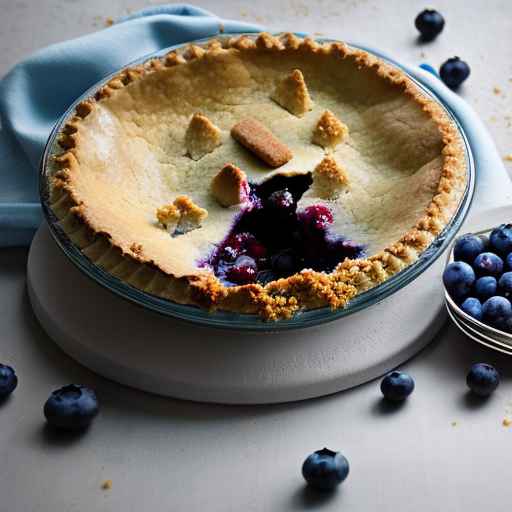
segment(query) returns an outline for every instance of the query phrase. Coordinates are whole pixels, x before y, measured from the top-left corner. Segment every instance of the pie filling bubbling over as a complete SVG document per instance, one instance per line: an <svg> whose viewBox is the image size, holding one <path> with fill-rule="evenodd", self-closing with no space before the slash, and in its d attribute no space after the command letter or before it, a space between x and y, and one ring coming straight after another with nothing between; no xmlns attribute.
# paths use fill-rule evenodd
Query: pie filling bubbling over
<svg viewBox="0 0 512 512"><path fill-rule="evenodd" d="M332 213L328 207L322 204L312 205L297 212L297 203L312 183L311 173L289 176L277 175L260 184L251 184L249 197L245 207L235 221L228 235L213 251L206 261L200 262L199 266L210 267L226 286L246 284L253 282L265 284L279 278L290 276L305 268L327 272L332 271L338 263L346 258L355 259L365 256L364 247L331 231L330 226L333 221Z"/></svg>

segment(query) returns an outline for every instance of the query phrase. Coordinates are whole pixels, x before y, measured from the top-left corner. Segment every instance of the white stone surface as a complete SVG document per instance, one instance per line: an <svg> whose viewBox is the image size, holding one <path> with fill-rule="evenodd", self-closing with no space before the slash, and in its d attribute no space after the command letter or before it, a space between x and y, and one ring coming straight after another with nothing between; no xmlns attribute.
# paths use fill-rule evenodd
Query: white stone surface
<svg viewBox="0 0 512 512"><path fill-rule="evenodd" d="M0 406L0 509L15 512L93 512L186 511L258 511L315 510L447 512L509 511L512 494L509 476L512 458L509 448L512 430L501 425L503 418L512 414L512 370L509 358L481 348L457 332L451 325L444 326L437 340L404 367L416 378L416 392L402 408L393 411L382 404L376 381L330 397L292 404L271 406L231 407L181 402L144 394L99 378L61 353L39 327L29 307L25 286L26 250L0 250L0 307L2 323L0 361L15 365L21 382L13 397ZM489 125L502 153L509 152L510 130L501 118L504 106L510 108L511 39L512 5L508 2L446 1L436 3L454 29L424 50L414 45L413 16L425 5L415 1L363 1L271 2L264 0L246 7L237 2L198 2L225 16L242 16L276 28L320 31L382 47L409 61L419 62L421 50L432 64L458 52L472 63L473 74L463 91L486 122L494 114L498 121ZM143 2L112 0L106 8L100 0L21 1L0 0L0 74L18 58L42 45L101 27L104 18L124 13L126 7L141 7ZM97 388L103 409L92 429L79 439L54 436L43 428L42 405L51 390L74 380ZM299 469L305 455L324 446L342 450L351 462L351 475L335 496L319 496L305 491ZM499 367L504 379L496 394L487 402L473 401L466 392L464 378L470 363L486 361ZM501 86L509 98L493 95L492 87ZM102 481L112 479L112 490L101 490Z"/></svg>

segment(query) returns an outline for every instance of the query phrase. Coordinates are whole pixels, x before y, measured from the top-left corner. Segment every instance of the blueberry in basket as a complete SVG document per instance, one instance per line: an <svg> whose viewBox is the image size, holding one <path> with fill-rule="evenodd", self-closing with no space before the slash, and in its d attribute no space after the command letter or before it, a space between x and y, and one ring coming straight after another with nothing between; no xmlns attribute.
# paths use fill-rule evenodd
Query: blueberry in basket
<svg viewBox="0 0 512 512"><path fill-rule="evenodd" d="M482 235L467 234L458 238L454 245L453 251L454 261L447 266L443 274L443 282L450 297L457 303L461 310L470 316L494 328L512 334L512 224L503 224L492 230L489 238Z"/></svg>

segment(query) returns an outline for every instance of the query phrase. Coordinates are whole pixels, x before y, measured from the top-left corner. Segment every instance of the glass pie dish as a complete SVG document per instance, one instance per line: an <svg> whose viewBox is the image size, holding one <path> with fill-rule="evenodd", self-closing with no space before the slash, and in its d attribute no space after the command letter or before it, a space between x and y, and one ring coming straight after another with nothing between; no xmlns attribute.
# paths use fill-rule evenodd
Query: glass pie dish
<svg viewBox="0 0 512 512"><path fill-rule="evenodd" d="M49 175L51 158L57 151L57 137L79 103L92 96L110 80L119 70L91 88L69 108L57 124L49 139L41 162L40 179L40 188L43 210L49 225L52 236L68 258L87 275L102 285L121 296L149 309L178 318L207 326L245 330L258 330L269 331L309 327L339 318L375 304L405 286L421 274L443 251L457 232L468 210L473 195L475 176L473 160L470 148L462 128L447 106L443 104L436 95L409 75L408 76L423 93L442 108L458 130L464 146L467 174L466 185L456 211L449 222L426 250L422 252L418 260L377 286L354 297L344 309L331 310L327 307L299 311L290 319L280 320L276 322L265 322L258 315L233 313L221 311L210 312L195 306L179 304L159 297L134 287L118 278L91 262L71 240L60 226L50 204L50 184ZM143 63L150 59L163 56L172 50L179 49L191 43L163 50L132 63L128 67ZM208 40L194 41L196 45L206 44ZM374 52L369 52L382 59L387 60ZM326 39L318 39L319 42L331 42ZM389 65L400 66L388 60Z"/></svg>

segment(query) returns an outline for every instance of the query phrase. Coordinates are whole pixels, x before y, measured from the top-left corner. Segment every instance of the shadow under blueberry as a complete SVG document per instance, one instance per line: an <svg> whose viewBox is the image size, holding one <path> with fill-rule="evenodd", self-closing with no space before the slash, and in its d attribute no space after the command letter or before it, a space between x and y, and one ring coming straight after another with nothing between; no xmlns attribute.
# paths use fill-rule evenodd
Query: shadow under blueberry
<svg viewBox="0 0 512 512"><path fill-rule="evenodd" d="M90 428L74 430L66 430L54 428L47 423L41 423L36 433L36 435L40 442L52 446L59 447L59 446L63 447L71 445L80 441L87 435Z"/></svg>
<svg viewBox="0 0 512 512"><path fill-rule="evenodd" d="M371 408L372 414L378 416L383 416L395 413L405 408L407 403L407 399L402 401L394 401L388 400L382 397L375 400Z"/></svg>
<svg viewBox="0 0 512 512"><path fill-rule="evenodd" d="M492 397L490 396L484 397L477 395L469 390L468 390L463 394L461 395L460 400L462 407L469 409L479 409L484 407L490 404Z"/></svg>
<svg viewBox="0 0 512 512"><path fill-rule="evenodd" d="M315 489L308 485L302 485L292 496L292 508L295 510L305 510L315 508L320 508L335 499L339 499L342 493L340 488L329 491L323 491Z"/></svg>

